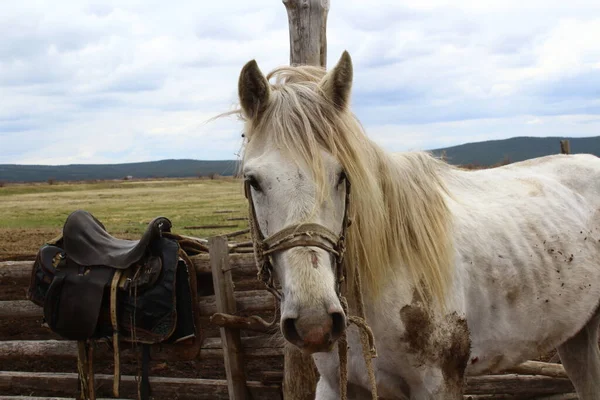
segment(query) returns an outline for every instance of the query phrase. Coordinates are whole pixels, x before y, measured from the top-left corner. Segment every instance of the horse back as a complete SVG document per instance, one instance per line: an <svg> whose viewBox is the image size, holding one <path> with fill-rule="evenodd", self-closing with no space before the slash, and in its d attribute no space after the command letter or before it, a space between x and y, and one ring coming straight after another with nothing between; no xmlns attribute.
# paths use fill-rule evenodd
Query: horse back
<svg viewBox="0 0 600 400"><path fill-rule="evenodd" d="M458 172L448 180L452 199L450 205L454 218L457 288L455 294L466 314L472 341L471 368L475 373L498 371L539 355L559 345L582 328L597 309L600 295L600 159L586 155L544 157L493 169L471 172Z"/></svg>

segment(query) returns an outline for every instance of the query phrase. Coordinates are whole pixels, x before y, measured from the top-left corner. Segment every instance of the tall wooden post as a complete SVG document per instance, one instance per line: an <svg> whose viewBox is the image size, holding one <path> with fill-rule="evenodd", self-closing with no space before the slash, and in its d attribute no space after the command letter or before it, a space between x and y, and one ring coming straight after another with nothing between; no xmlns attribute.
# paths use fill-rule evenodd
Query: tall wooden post
<svg viewBox="0 0 600 400"><path fill-rule="evenodd" d="M286 8L288 16L290 39L290 65L310 65L326 67L327 57L326 22L330 4L330 0L282 0ZM315 391L317 380L316 368L311 356L305 355L295 346L287 342L284 346L284 369L283 392L284 400L313 400L315 396Z"/></svg>
<svg viewBox="0 0 600 400"><path fill-rule="evenodd" d="M290 65L313 65L326 67L327 53L326 26L326 22L330 4L329 0L282 0L286 8L288 16L290 39Z"/></svg>
<svg viewBox="0 0 600 400"><path fill-rule="evenodd" d="M570 154L570 144L569 140L560 140L560 144L561 154Z"/></svg>

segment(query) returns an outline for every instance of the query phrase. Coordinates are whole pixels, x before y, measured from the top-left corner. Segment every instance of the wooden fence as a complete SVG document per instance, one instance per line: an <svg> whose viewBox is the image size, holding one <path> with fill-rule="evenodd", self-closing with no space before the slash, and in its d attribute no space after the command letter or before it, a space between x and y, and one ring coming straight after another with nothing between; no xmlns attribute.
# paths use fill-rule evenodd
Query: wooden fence
<svg viewBox="0 0 600 400"><path fill-rule="evenodd" d="M193 366L194 378L158 377L151 372L152 391L156 398L234 399L282 399L281 384L283 376L283 341L279 331L266 329L263 323L261 331L218 326L232 322L210 318L220 313L236 315L241 323L259 320L243 318L252 316L271 321L275 316L276 303L274 298L256 278L256 265L247 243L229 243L226 236L209 238L210 253L191 256L197 270L199 307L203 334L203 341ZM33 261L0 262L0 372L0 399L9 398L3 395L76 396L78 392L77 373L77 342L63 340L42 325L42 309L25 298ZM110 397L112 352L100 342L95 352L99 372L109 372L96 374L98 396ZM152 365L161 367L168 372L169 368L176 368L175 376L184 371L185 363L180 360L177 346L162 345L152 347ZM135 377L137 356L131 351L125 350L122 355L123 371L130 374L122 377L122 396L136 399L137 383ZM38 363L46 365L50 359L52 372L40 370ZM56 372L55 366L62 366L66 372Z"/></svg>
<svg viewBox="0 0 600 400"><path fill-rule="evenodd" d="M203 332L203 341L195 360L181 362L177 349L167 345L153 347L151 380L153 395L162 399L281 399L283 375L283 340L277 328L269 330L264 321L270 321L277 316L275 299L256 278L256 268L249 243L230 243L225 235L208 239L210 253L192 256L198 275L199 307ZM67 396L72 398L78 394L76 367L77 344L63 340L42 326L42 309L24 298L31 271L32 261L0 262L0 400L16 398L33 400L41 397L16 397L21 396ZM576 399L572 385L560 364L529 362L519 368L501 375L469 377L465 399L549 399L557 400ZM96 353L98 367L96 377L98 396L110 397L112 351L102 351L103 344L99 344ZM131 351L123 351L122 397L136 398L136 357ZM300 393L295 399L308 398ZM49 365L52 372L43 369Z"/></svg>

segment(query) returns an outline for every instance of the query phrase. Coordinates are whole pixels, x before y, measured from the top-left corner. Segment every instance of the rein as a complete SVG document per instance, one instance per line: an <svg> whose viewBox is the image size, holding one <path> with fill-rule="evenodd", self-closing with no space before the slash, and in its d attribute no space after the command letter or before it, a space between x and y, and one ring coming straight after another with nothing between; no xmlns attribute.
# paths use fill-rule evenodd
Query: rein
<svg viewBox="0 0 600 400"><path fill-rule="evenodd" d="M343 308L344 313L348 315L348 303L342 292L342 285L346 277L343 262L346 250L347 229L352 224L348 214L350 199L350 181L346 179L346 190L344 211L341 235L337 235L327 228L319 224L313 223L302 223L289 226L265 238L259 227L251 192L250 184L247 180L244 185L245 196L249 204L249 222L255 258L258 270L258 278L265 283L266 287L280 302L284 295L275 286L274 281L273 266L270 257L275 253L297 247L318 247L330 253L335 259L336 293ZM354 323L360 331L363 354L368 371L371 388L372 400L378 399L372 358L377 356L372 332L366 322L360 277L358 271L355 275L355 296L357 303L357 309L359 316L347 316L347 325ZM345 330L338 342L338 347L340 367L340 382L341 400L346 400L348 379L347 368L347 334Z"/></svg>

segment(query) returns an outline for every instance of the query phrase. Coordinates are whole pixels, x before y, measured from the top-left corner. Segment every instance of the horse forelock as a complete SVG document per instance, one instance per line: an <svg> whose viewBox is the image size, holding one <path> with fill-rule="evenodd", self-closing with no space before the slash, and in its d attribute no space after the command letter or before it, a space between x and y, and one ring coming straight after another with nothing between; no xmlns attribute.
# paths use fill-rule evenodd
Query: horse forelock
<svg viewBox="0 0 600 400"><path fill-rule="evenodd" d="M340 111L320 93L318 84L326 72L321 68L301 66L278 68L267 75L267 79L272 80L270 101L259 119L246 121L246 147L243 152L243 160L255 140L262 146L271 146L285 152L290 159L309 166L316 184L318 199L323 201L329 195L325 170L320 155L323 149L339 161L352 185L350 212L353 223L348 232L347 253L344 262L350 283L356 272L360 272L365 292L375 297L382 292L384 284L392 279L403 277L413 280L423 299L430 298L443 305L447 296L453 262L453 247L451 241L451 220L445 197L445 189L440 175L446 164L425 153L418 152L408 153L394 157L386 153L366 136L359 121L349 110Z"/></svg>

